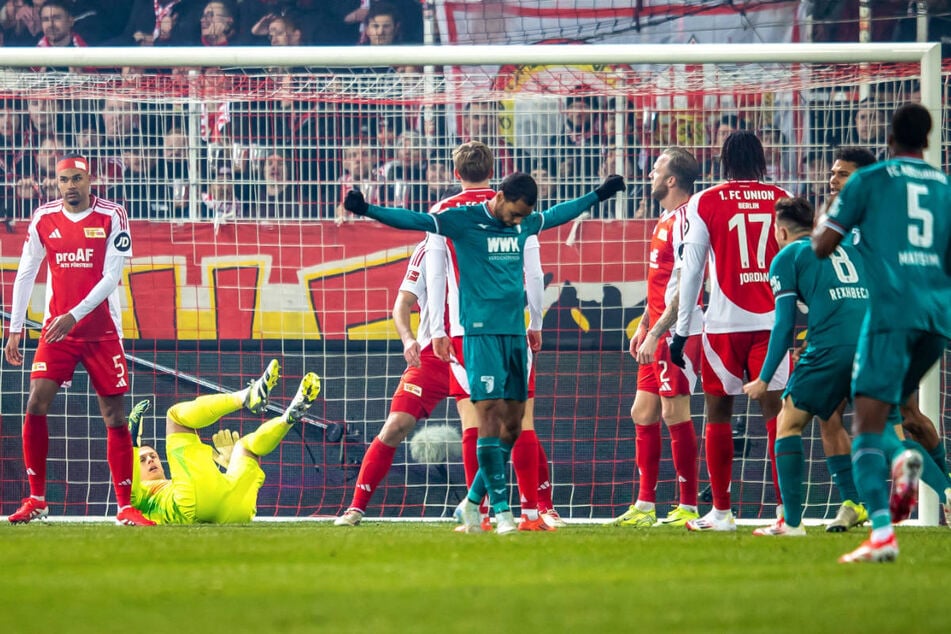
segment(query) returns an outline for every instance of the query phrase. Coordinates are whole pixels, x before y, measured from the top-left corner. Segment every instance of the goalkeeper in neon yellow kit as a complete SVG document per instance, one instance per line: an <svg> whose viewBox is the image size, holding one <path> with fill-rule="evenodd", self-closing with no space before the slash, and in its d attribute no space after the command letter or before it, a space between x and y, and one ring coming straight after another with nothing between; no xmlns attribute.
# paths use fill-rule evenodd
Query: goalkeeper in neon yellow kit
<svg viewBox="0 0 951 634"><path fill-rule="evenodd" d="M166 448L170 477L166 476L161 460L154 448L141 444L142 417L149 407L149 400L139 402L130 413L129 423L140 467L133 470L132 505L158 524L227 523L250 522L256 514L257 494L266 478L259 464L260 457L274 450L294 424L298 422L320 393L320 378L312 372L305 375L291 404L281 415L265 422L255 431L243 437L224 428L213 436L215 447L202 443L196 430L214 424L222 417L245 408L254 413L263 413L270 393L279 379L280 365L273 359L262 375L241 391L209 395L178 403L166 412ZM223 474L217 465L226 469Z"/></svg>

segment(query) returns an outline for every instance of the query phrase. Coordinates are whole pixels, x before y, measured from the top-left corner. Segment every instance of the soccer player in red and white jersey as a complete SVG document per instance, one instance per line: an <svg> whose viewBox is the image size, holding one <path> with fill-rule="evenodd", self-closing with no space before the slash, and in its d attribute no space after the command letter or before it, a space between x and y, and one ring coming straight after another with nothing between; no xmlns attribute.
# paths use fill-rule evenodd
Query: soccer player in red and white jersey
<svg viewBox="0 0 951 634"><path fill-rule="evenodd" d="M391 467L396 449L414 428L418 421L429 416L433 408L449 395L449 363L438 358L433 352L429 315L438 305L430 301L425 276L427 241L423 240L416 246L408 264L393 310L394 322L404 346L404 357L408 365L402 376L392 400L390 412L380 432L372 442L363 459L349 507L334 523L338 526L356 526L361 522L372 495ZM410 322L411 309L418 304L420 317L418 331L414 337Z"/></svg>
<svg viewBox="0 0 951 634"><path fill-rule="evenodd" d="M710 281L709 303L705 313L702 340L702 385L706 401L705 449L714 507L707 515L686 523L688 530L736 531L730 496L733 453L731 421L735 396L743 393L743 383L758 376L765 357L774 317L774 300L768 276L770 264L778 249L773 230L775 200L791 195L781 188L762 181L766 173L766 160L762 144L752 132L741 130L730 134L723 143L721 159L725 182L702 191L691 197L686 210L680 301L674 337L670 345L671 359L683 368L683 349L688 336L693 307L699 297L706 268ZM781 408L780 395L790 372L787 361L781 365L760 401L761 413L765 419L777 501L780 500L774 458L777 416Z"/></svg>
<svg viewBox="0 0 951 634"><path fill-rule="evenodd" d="M452 243L443 236L431 234L427 237L427 285L432 306L446 306L445 314L435 310L430 312L430 327L435 355L451 364L450 393L456 398L463 431L463 462L467 484L470 488L478 470L477 448L478 420L472 404L462 351L464 330L459 316L459 273ZM534 431L533 407L534 397L534 363L532 363L528 400L519 438L511 449L516 478L519 483L523 520L520 530L546 530L565 525L553 508L547 456ZM491 149L480 141L469 141L458 146L453 152L454 172L462 187L462 191L437 203L430 211L435 214L460 206L482 203L494 198L496 192L488 186L493 172L494 156ZM541 333L543 281L539 244L536 236L531 236L525 244L525 276L530 318L528 329L529 349L534 353L541 348ZM489 526L484 510L482 525L484 530Z"/></svg>
<svg viewBox="0 0 951 634"><path fill-rule="evenodd" d="M630 353L639 363L637 390L631 412L636 432L636 465L639 477L639 490L635 503L614 521L615 525L646 529L657 523L655 504L661 452L661 418L667 424L671 438L672 459L678 476L680 503L659 524L680 527L698 517L697 439L690 412L690 399L699 369L702 316L700 304L693 301L688 340L684 348L686 367L682 369L670 362L668 335L677 318L679 299L680 260L678 255L684 228L683 215L701 169L695 157L682 147L672 147L665 150L656 161L650 174L653 198L659 202L664 210L652 233L647 281L647 309L630 344Z"/></svg>
<svg viewBox="0 0 951 634"><path fill-rule="evenodd" d="M130 504L133 460L132 441L125 417L124 394L129 390L128 373L122 342L118 287L125 261L133 254L127 214L121 206L90 194L89 164L83 157L73 156L61 160L56 167L57 181L62 198L38 207L32 216L14 284L11 324L4 351L6 360L17 367L24 361L19 348L28 304L35 278L45 258L48 268L44 324L31 369L30 390L23 428L24 459L31 494L8 519L14 523L23 523L49 515L45 497L48 444L47 412L61 384L69 384L78 363L82 363L98 396L100 411L107 427L107 456L119 508L116 523L130 525L154 525Z"/></svg>

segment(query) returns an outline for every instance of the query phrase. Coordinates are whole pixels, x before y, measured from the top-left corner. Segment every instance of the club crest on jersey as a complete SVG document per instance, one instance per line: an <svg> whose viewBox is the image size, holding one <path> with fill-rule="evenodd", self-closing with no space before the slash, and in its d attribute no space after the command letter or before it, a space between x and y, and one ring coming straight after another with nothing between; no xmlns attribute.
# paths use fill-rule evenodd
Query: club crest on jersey
<svg viewBox="0 0 951 634"><path fill-rule="evenodd" d="M491 393L494 391L495 383L495 377L490 375L485 375L480 377L480 381L482 382L485 388L486 393Z"/></svg>
<svg viewBox="0 0 951 634"><path fill-rule="evenodd" d="M114 240L114 246L118 251L123 252L128 252L131 248L131 237L127 232L123 231L116 236Z"/></svg>
<svg viewBox="0 0 951 634"><path fill-rule="evenodd" d="M31 367L31 372L45 371L47 370L47 366L45 362L34 362Z"/></svg>
<svg viewBox="0 0 951 634"><path fill-rule="evenodd" d="M85 227L84 230L84 234L86 238L100 238L104 239L107 237L104 228L100 227Z"/></svg>
<svg viewBox="0 0 951 634"><path fill-rule="evenodd" d="M403 390L412 394L418 397L422 397L422 388L414 384L408 383L404 383Z"/></svg>

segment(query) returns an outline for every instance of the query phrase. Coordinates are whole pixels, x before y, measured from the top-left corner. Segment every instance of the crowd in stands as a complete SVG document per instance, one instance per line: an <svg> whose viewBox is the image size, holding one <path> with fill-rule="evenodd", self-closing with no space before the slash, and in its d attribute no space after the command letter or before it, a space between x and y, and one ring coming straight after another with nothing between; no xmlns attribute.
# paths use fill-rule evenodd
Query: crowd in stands
<svg viewBox="0 0 951 634"><path fill-rule="evenodd" d="M794 129L775 109L738 106L722 112L706 110L684 119L682 113L652 110L649 117L634 105L580 86L548 101L536 114L518 115L515 106L490 96L454 104L437 99L348 100L300 89L300 82L329 71L299 72L275 69L252 76L209 67L159 73L125 67L98 99L50 90L16 94L0 93L0 174L2 214L6 219L25 220L36 206L59 195L53 178L56 161L70 151L89 156L95 193L126 205L131 217L154 219L351 219L340 204L350 187L360 187L369 202L426 211L454 182L449 154L460 141L481 140L495 150L495 179L517 170L529 172L540 182L542 206L583 194L611 173L622 173L630 184L627 195L593 210L594 216L632 218L656 215L658 208L650 195L648 170L662 148L674 143L686 146L702 161L704 186L720 180L719 149L725 137L739 128L757 131L768 154L769 179L820 204L825 197L832 150L840 145L860 145L880 154L885 148L884 122L897 101L916 98L917 87L907 82L856 100L810 113L812 120ZM422 42L422 14L417 0L362 1L358 0L32 0L8 0L0 5L0 25L4 46L72 46L385 45ZM421 94L400 89L421 82L418 67L367 68L363 78L388 89L387 95ZM515 116L523 116L517 136L510 131Z"/></svg>
<svg viewBox="0 0 951 634"><path fill-rule="evenodd" d="M134 46L331 45L423 43L423 20L421 3L415 0L391 0L369 3L358 0L6 0L0 4L0 34L2 46Z"/></svg>

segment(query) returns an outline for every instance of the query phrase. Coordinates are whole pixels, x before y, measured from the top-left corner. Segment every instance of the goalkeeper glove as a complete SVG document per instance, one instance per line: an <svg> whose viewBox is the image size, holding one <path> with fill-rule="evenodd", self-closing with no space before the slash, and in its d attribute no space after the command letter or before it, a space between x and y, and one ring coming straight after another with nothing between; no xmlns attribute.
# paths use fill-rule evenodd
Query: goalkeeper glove
<svg viewBox="0 0 951 634"><path fill-rule="evenodd" d="M674 334L669 345L670 360L676 365L681 368L685 368L685 361L683 355L684 346L687 340L687 337L679 334Z"/></svg>
<svg viewBox="0 0 951 634"><path fill-rule="evenodd" d="M366 215L369 205L367 204L363 194L358 190L355 189L348 192L344 201L344 207L346 210L358 215Z"/></svg>
<svg viewBox="0 0 951 634"><path fill-rule="evenodd" d="M625 188L625 185L623 177L615 174L612 174L605 178L602 184L597 187L594 191L600 201L602 202L610 198L615 194Z"/></svg>
<svg viewBox="0 0 951 634"><path fill-rule="evenodd" d="M128 426L134 447L140 447L142 443L143 423L144 414L150 409L151 405L150 401L146 399L135 404L128 416Z"/></svg>
<svg viewBox="0 0 951 634"><path fill-rule="evenodd" d="M240 434L236 431L226 429L222 429L212 435L212 442L214 446L214 459L216 463L226 470L228 468L235 444L240 438Z"/></svg>

